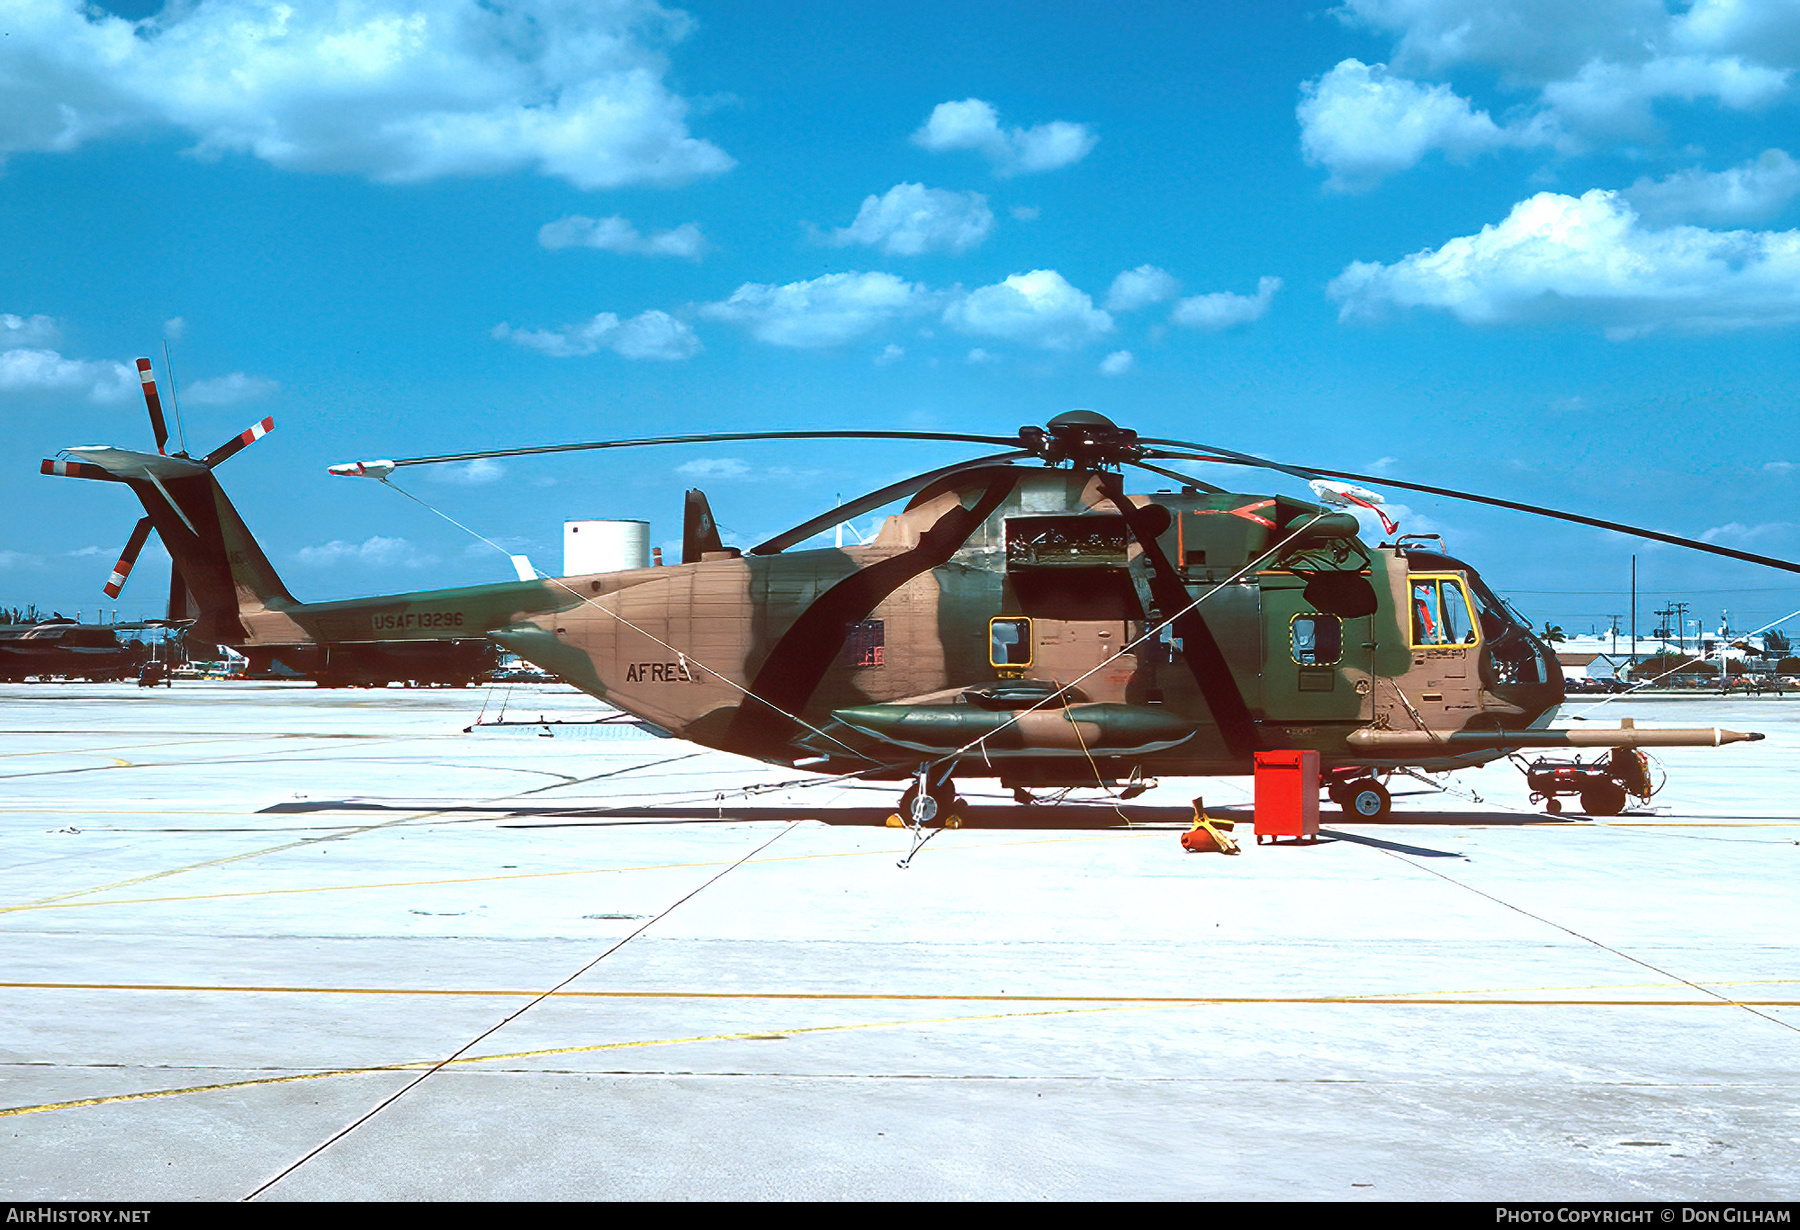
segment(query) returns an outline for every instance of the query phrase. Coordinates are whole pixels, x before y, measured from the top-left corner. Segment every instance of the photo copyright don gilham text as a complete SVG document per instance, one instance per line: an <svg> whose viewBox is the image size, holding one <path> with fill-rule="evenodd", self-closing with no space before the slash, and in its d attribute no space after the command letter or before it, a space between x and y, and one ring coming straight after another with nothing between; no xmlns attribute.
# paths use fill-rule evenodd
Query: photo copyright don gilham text
<svg viewBox="0 0 1800 1230"><path fill-rule="evenodd" d="M1709 1205L1558 1206L1496 1206L1494 1222L1503 1225L1562 1225L1585 1226L1616 1225L1792 1225L1792 1206L1774 1205Z"/></svg>

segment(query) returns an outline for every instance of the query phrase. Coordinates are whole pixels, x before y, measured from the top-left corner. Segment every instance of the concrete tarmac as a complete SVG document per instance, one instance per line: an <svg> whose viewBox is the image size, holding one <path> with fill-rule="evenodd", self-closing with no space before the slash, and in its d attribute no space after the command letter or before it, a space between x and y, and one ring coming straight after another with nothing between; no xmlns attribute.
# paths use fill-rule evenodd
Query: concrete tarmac
<svg viewBox="0 0 1800 1230"><path fill-rule="evenodd" d="M784 788L799 776L594 719L603 710L569 689L325 691L298 684L187 683L156 691L109 685L0 685L0 1193L10 1200L473 1199L1114 1199L1793 1200L1800 1144L1800 909L1794 887L1800 863L1800 699L1577 700L1565 716L1767 731L1766 742L1659 754L1670 780L1649 809L1604 821L1531 809L1521 774L1504 762L1432 782L1399 778L1389 821L1349 824L1330 808L1317 846L1257 846L1249 830L1249 779L1181 779L1117 809L1096 792L1025 810L989 781L967 783L971 827L937 834L903 871L909 835L880 825L898 794L891 784ZM1240 821L1241 857L1186 854L1177 844L1191 796Z"/></svg>

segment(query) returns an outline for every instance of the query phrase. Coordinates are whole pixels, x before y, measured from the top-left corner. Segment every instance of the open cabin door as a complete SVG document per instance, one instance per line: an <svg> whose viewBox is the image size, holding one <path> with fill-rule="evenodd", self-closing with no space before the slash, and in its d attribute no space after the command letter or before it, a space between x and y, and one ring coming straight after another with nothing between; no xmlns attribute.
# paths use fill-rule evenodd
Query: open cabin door
<svg viewBox="0 0 1800 1230"><path fill-rule="evenodd" d="M1092 701L1124 702L1139 665L1135 652L1115 657L1144 617L1143 605L1129 566L1129 533L1123 516L1092 512L1013 516L1006 520L1007 605L1025 618L996 621L993 635L1029 637L1028 676L1068 684L1080 678L1079 692ZM991 660L1001 669L1006 649L997 642Z"/></svg>

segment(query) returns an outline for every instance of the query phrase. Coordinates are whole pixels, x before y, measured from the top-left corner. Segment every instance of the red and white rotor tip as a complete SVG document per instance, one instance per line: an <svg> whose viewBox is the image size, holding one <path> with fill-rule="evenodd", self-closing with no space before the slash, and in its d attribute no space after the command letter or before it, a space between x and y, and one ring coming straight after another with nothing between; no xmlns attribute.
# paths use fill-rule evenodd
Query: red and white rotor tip
<svg viewBox="0 0 1800 1230"><path fill-rule="evenodd" d="M369 460L338 464L327 467L330 475L344 477L364 477L384 480L396 469L396 462L389 460Z"/></svg>
<svg viewBox="0 0 1800 1230"><path fill-rule="evenodd" d="M1323 480L1313 480L1308 484L1322 503L1329 507L1340 508L1355 506L1373 511L1379 519L1386 533L1393 534L1398 530L1398 523L1392 519L1378 506L1385 503L1384 496L1364 488L1346 483Z"/></svg>

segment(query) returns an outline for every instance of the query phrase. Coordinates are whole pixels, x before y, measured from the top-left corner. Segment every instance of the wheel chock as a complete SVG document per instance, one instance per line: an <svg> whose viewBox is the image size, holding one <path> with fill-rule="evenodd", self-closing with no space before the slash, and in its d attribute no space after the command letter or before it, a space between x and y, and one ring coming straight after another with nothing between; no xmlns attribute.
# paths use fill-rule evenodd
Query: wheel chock
<svg viewBox="0 0 1800 1230"><path fill-rule="evenodd" d="M1216 821L1207 817L1200 801L1196 799L1194 809L1194 824L1181 838L1182 847L1190 852L1219 852L1231 855L1240 854L1240 847L1223 831L1235 827L1232 820L1222 818Z"/></svg>

